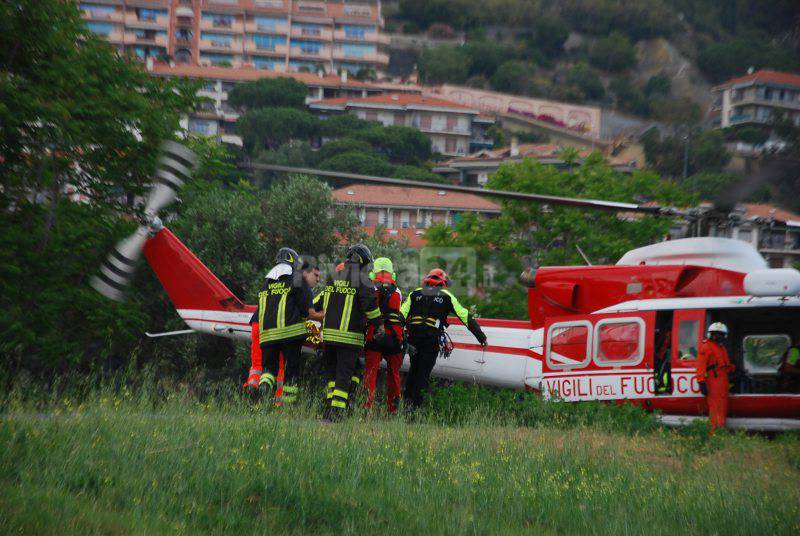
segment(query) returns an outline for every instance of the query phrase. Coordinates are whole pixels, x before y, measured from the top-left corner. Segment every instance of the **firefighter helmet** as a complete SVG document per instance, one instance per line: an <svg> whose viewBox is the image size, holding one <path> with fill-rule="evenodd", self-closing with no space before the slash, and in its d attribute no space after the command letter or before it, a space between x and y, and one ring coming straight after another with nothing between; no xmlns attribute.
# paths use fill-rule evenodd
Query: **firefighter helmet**
<svg viewBox="0 0 800 536"><path fill-rule="evenodd" d="M291 248L287 247L282 247L276 255L275 262L278 263L284 263L289 264L292 268L296 269L302 265L302 259L298 253Z"/></svg>
<svg viewBox="0 0 800 536"><path fill-rule="evenodd" d="M448 276L446 272L439 268L435 268L430 271L423 281L426 285L431 286L441 286L445 287L449 286L450 281Z"/></svg>
<svg viewBox="0 0 800 536"><path fill-rule="evenodd" d="M719 322L715 322L710 325L707 331L709 336L713 333L720 333L724 336L728 336L728 330L727 326L723 323Z"/></svg>
<svg viewBox="0 0 800 536"><path fill-rule="evenodd" d="M373 269L370 273L370 279L374 281L379 280L383 283L393 283L396 279L396 274L394 271L392 262L389 258L381 257L374 260Z"/></svg>
<svg viewBox="0 0 800 536"><path fill-rule="evenodd" d="M346 255L347 261L356 262L363 266L370 264L373 260L372 254L367 246L363 244L357 244L352 246L347 250Z"/></svg>

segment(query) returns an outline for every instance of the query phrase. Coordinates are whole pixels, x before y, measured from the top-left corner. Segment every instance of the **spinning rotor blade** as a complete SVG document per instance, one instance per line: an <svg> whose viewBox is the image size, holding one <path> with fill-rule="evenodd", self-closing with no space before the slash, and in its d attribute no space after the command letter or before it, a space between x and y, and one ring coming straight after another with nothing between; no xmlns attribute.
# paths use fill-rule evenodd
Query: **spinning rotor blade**
<svg viewBox="0 0 800 536"><path fill-rule="evenodd" d="M197 157L193 152L178 143L167 141L162 146L162 153L159 159L155 179L145 206L143 222L132 235L118 243L115 248L100 268L100 272L90 280L90 285L101 294L116 301L123 301L124 292L132 279L144 246L152 229L161 226L157 216L159 211L174 201L178 191L190 177L197 165Z"/></svg>
<svg viewBox="0 0 800 536"><path fill-rule="evenodd" d="M683 213L670 207L590 199L572 198L548 195L478 188L447 184L435 183L332 171L267 164L250 164L242 167L247 170L257 170L314 175L360 182L391 185L406 187L415 187L447 191L459 192L510 200L525 201L530 201L544 204L615 211L620 212L633 212L657 215L679 215Z"/></svg>

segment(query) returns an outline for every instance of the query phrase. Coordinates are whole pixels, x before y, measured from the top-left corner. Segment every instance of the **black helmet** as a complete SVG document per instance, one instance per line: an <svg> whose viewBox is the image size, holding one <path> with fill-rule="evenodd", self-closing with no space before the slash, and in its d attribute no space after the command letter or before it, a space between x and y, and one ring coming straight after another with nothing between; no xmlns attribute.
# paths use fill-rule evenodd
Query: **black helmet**
<svg viewBox="0 0 800 536"><path fill-rule="evenodd" d="M278 252L275 259L275 263L287 263L295 269L302 265L302 259L298 253L291 248L283 247Z"/></svg>
<svg viewBox="0 0 800 536"><path fill-rule="evenodd" d="M356 262L361 265L364 266L373 262L373 257L368 247L363 244L356 244L349 248L346 253L346 260L352 262Z"/></svg>

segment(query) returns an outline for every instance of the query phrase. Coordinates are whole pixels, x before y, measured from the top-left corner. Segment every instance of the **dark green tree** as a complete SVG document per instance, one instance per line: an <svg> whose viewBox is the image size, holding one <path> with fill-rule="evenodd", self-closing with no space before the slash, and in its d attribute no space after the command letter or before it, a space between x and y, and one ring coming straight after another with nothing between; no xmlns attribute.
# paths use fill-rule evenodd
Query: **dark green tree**
<svg viewBox="0 0 800 536"><path fill-rule="evenodd" d="M519 60L509 60L500 65L490 80L492 86L496 91L506 92L523 95L529 94L535 73L535 69L530 63Z"/></svg>
<svg viewBox="0 0 800 536"><path fill-rule="evenodd" d="M600 78L594 70L585 63L581 62L572 67L567 73L566 80L567 84L578 87L587 98L596 101L602 99L605 95L605 89Z"/></svg>
<svg viewBox="0 0 800 536"><path fill-rule="evenodd" d="M619 32L612 32L609 36L600 38L596 42L591 48L589 56L591 64L606 71L615 72L622 71L631 67L635 64L636 58L636 51L628 38Z"/></svg>
<svg viewBox="0 0 800 536"><path fill-rule="evenodd" d="M426 48L419 57L418 66L419 73L423 81L428 84L453 83L457 84L465 81L469 74L470 58L463 48L454 46L441 46L433 48Z"/></svg>
<svg viewBox="0 0 800 536"><path fill-rule="evenodd" d="M249 154L255 154L263 149L275 150L283 144L291 140L308 140L319 133L319 120L307 111L293 108L263 108L249 111L241 115L237 122L237 131L241 135L245 149Z"/></svg>
<svg viewBox="0 0 800 536"><path fill-rule="evenodd" d="M278 78L264 78L234 86L230 91L228 97L228 104L240 110L253 110L262 108L283 107L303 109L305 105L305 99L308 94L308 87L303 83L291 78L280 77Z"/></svg>
<svg viewBox="0 0 800 536"><path fill-rule="evenodd" d="M431 156L431 143L429 138L417 129L401 126L377 126L356 132L352 137L366 142L389 159L393 164L403 164L418 165L428 160Z"/></svg>

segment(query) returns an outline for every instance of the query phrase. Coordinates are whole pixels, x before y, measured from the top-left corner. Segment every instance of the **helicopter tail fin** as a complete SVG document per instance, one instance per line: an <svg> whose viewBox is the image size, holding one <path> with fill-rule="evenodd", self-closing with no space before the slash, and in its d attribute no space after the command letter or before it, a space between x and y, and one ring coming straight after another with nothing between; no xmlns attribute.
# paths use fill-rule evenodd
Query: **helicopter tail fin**
<svg viewBox="0 0 800 536"><path fill-rule="evenodd" d="M144 245L144 255L181 316L186 318L186 312L195 311L223 311L237 313L253 312L254 307L246 305L224 284L167 228L162 228Z"/></svg>

